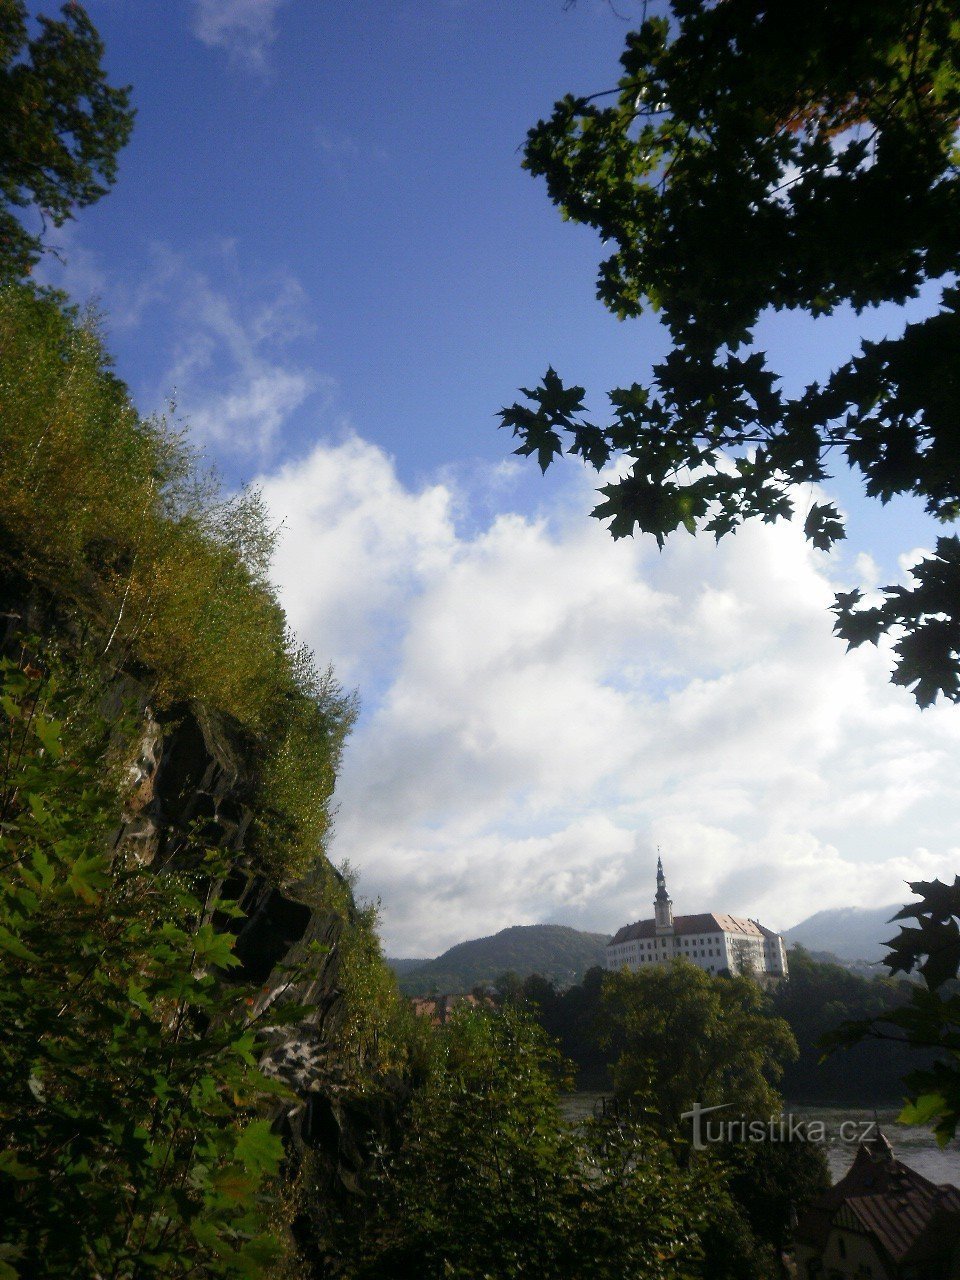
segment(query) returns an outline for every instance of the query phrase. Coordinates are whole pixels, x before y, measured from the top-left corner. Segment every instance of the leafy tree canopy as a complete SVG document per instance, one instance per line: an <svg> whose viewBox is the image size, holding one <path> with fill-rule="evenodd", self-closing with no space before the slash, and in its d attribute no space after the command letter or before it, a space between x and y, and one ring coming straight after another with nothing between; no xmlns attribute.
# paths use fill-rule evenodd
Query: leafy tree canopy
<svg viewBox="0 0 960 1280"><path fill-rule="evenodd" d="M576 1131L562 1122L557 1088L563 1065L541 1032L516 1006L494 1013L463 1008L437 1033L427 1081L412 1099L398 1150L382 1155L372 1206L357 1240L341 1239L338 1275L367 1280L430 1280L434 1277L569 1278L656 1280L688 1280L717 1273L701 1265L700 1233L707 1227L710 1205L730 1211L723 1184L709 1169L680 1170L662 1141L645 1129L591 1125Z"/></svg>
<svg viewBox="0 0 960 1280"><path fill-rule="evenodd" d="M109 86L102 64L103 45L83 6L73 0L63 5L59 20L40 16L37 33L30 36L26 4L19 0L0 0L0 279L20 276L36 262L43 248L42 234L28 231L15 211L31 208L58 227L73 216L73 209L94 203L109 190L116 178L116 155L129 139L134 113L130 106L130 89Z"/></svg>
<svg viewBox="0 0 960 1280"><path fill-rule="evenodd" d="M797 1055L797 1044L786 1021L770 1015L765 994L749 977L714 978L681 959L667 967L636 973L625 970L607 976L604 983L604 1001L611 1030L622 1038L623 1050L612 1072L618 1097L641 1099L666 1137L677 1139L681 1115L694 1104L731 1106L749 1116L766 1117L777 1112L781 1101L772 1084L780 1077L783 1062Z"/></svg>
<svg viewBox="0 0 960 1280"><path fill-rule="evenodd" d="M528 134L524 166L542 178L564 217L593 227L613 250L599 268L598 297L621 319L656 309L670 333L672 348L647 383L614 388L609 419L596 423L585 408L583 387L565 385L553 369L501 418L544 469L566 449L599 470L619 457L622 465L594 511L617 539L639 530L663 540L678 527L724 536L752 516L768 522L794 514L797 486L825 481L838 461L859 473L867 494L885 503L898 494L914 494L939 521L954 521L960 509L960 472L956 407L960 386L960 291L953 282L960 258L957 122L960 117L960 27L952 0L856 0L763 6L756 0L671 0L671 16L652 18L628 35L619 84L610 94L563 98ZM921 706L942 695L960 701L960 540L949 535L915 571L914 585L889 587L880 606L865 608L857 591L838 596L836 630L852 646L896 634L894 682L910 687ZM937 314L907 325L900 336L863 344L857 355L793 396L753 337L758 318L772 308L822 316L848 303L858 312L885 303L903 304L931 281L942 286ZM816 501L805 516L806 538L825 550L844 535L843 519L832 502Z"/></svg>

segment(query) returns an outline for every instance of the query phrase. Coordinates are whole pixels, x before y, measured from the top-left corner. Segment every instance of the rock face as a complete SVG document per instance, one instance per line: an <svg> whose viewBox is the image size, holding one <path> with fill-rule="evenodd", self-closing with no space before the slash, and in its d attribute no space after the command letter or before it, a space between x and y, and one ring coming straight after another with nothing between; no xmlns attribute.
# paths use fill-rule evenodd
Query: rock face
<svg viewBox="0 0 960 1280"><path fill-rule="evenodd" d="M383 1142L394 1129L404 1088L399 1081L384 1081L380 1092L359 1094L337 1046L348 1009L339 980L341 945L354 922L354 913L320 908L316 886L306 881L279 888L250 870L243 846L253 818L251 805L254 783L236 734L222 720L180 707L162 724L145 710L128 815L118 839L136 843L144 861L177 857L194 830L229 854L233 865L225 894L238 900L246 914L236 929L234 953L242 963L227 978L260 989L254 1012L263 1014L261 1068L282 1081L298 1096L298 1104L279 1103L274 1117L295 1163L310 1150L312 1179L320 1194L333 1198L356 1192L373 1142ZM270 1027L268 1007L282 993L310 1011L299 1023ZM326 864L324 874L338 881L343 899L352 902L349 890L335 869ZM291 968L301 971L291 983Z"/></svg>
<svg viewBox="0 0 960 1280"><path fill-rule="evenodd" d="M268 1012L264 1017L264 1071L280 1078L304 1099L300 1108L284 1111L290 1135L298 1143L315 1124L312 1113L318 1091L333 1084L331 1047L343 1015L343 994L337 983L341 937L349 922L340 913L313 906L311 888L306 882L279 888L249 869L243 845L253 817L250 802L254 784L235 735L223 720L180 706L162 724L145 710L143 731L133 768L132 793L126 821L117 835L118 843L134 843L143 862L174 861L196 833L228 854L234 866L223 888L246 912L236 929L234 953L242 964L227 979L260 989L254 1013L264 1013L281 991L311 1010L300 1024L270 1029ZM303 972L291 983L289 968L303 965Z"/></svg>
<svg viewBox="0 0 960 1280"><path fill-rule="evenodd" d="M256 781L241 731L224 718L184 704L157 716L149 706L147 686L127 673L104 671L100 713L109 724L134 714L137 738L130 762L125 814L114 843L134 849L143 864L175 863L186 856L196 836L224 851L232 868L222 888L246 913L240 921L223 922L236 931L235 953L242 965L225 978L259 990L255 1012L264 1012L262 1069L284 1081L300 1098L299 1105L279 1104L275 1118L293 1155L309 1146L316 1154L315 1163L329 1189L353 1189L366 1157L367 1135L385 1124L376 1104L356 1097L338 1059L336 1044L346 1011L344 994L338 982L342 939L352 923L353 910L324 910L315 884L304 882L278 887L253 869L246 847L251 827ZM73 629L50 604L0 582L0 652L20 660L25 638L60 633L74 641ZM281 991L310 1011L298 1024L270 1028L267 1009ZM333 868L325 864L324 874L339 882L339 899L351 903L350 891ZM295 982L290 982L290 967L303 966Z"/></svg>

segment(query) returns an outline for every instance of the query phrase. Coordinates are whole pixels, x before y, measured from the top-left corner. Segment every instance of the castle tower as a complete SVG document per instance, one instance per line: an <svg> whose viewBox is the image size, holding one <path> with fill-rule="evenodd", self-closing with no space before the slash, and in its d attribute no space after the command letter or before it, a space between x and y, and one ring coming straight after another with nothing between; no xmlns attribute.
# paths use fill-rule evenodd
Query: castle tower
<svg viewBox="0 0 960 1280"><path fill-rule="evenodd" d="M655 913L655 932L658 937L672 935L674 931L672 905L672 901L667 892L661 858L658 856L657 873L657 890L654 901Z"/></svg>

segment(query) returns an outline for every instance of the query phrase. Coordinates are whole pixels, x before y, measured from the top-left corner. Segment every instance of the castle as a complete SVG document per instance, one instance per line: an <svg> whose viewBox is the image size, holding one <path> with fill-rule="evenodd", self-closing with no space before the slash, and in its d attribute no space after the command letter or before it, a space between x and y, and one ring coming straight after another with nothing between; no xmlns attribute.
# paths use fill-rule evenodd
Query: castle
<svg viewBox="0 0 960 1280"><path fill-rule="evenodd" d="M673 903L667 892L662 860L658 858L656 895L654 900L655 916L621 928L606 947L605 967L616 972L624 967L637 972L651 965L662 965L681 957L711 974L727 973L748 973L776 978L786 978L788 969L783 937L753 920L716 913L673 916Z"/></svg>

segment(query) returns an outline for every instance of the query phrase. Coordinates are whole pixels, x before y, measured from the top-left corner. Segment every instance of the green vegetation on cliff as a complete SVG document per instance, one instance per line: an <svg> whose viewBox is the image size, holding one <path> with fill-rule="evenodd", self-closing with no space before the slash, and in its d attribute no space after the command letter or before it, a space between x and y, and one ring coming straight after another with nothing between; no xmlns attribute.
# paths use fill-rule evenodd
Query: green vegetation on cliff
<svg viewBox="0 0 960 1280"><path fill-rule="evenodd" d="M303 873L322 850L330 821L329 806L343 742L355 713L355 701L294 642L267 576L272 534L256 493L224 498L184 441L164 420L142 420L111 366L94 323L24 285L9 285L0 292L0 590L8 607L49 606L62 633L92 666L133 674L145 685L154 714L174 716L187 704L224 718L241 738L253 781L256 818L246 850L276 879Z"/></svg>
<svg viewBox="0 0 960 1280"><path fill-rule="evenodd" d="M224 869L223 854L196 841L176 863L146 864L130 846L111 849L110 833L118 821L118 796L104 780L105 726L99 741L77 715L78 699L61 693L50 674L3 659L0 670L0 1017L4 1030L0 1052L0 1277L164 1277L253 1277L285 1251L270 1222L283 1147L263 1110L290 1093L256 1066L256 1023L246 989L223 984L220 974L238 965L231 936L213 922L243 914L215 888Z"/></svg>
<svg viewBox="0 0 960 1280"><path fill-rule="evenodd" d="M415 1067L426 1027L415 1023L382 956L373 911L357 909L349 885L325 857L331 794L355 703L293 643L266 574L271 536L255 494L224 500L181 439L162 422L141 420L112 369L96 329L55 296L12 284L0 291L0 599L4 615L0 819L0 996L6 1033L0 1055L0 1276L267 1276L295 1253L291 1182L304 1162L295 1140L315 1100L394 1096ZM342 1143L320 1136L316 1157L339 1169Z"/></svg>

